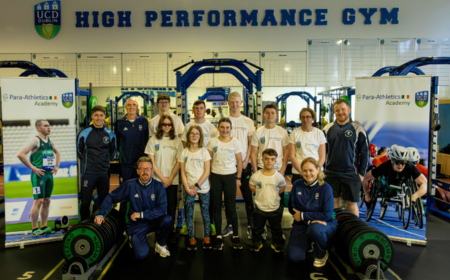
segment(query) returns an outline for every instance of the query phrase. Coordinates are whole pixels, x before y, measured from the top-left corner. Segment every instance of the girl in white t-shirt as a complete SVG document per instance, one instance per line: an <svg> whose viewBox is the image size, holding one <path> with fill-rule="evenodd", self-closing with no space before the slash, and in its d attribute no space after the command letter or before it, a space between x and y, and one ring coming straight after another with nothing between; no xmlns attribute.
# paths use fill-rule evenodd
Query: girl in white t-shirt
<svg viewBox="0 0 450 280"><path fill-rule="evenodd" d="M290 147L290 158L293 167L292 170L293 175L292 178L292 183L301 178L301 172L300 163L306 158L311 157L319 162L320 167L322 167L324 163L326 155L326 146L325 148L326 140L323 131L312 126L313 121L316 119L316 114L311 108L303 108L300 112L300 118L302 125L292 132L289 139Z"/></svg>
<svg viewBox="0 0 450 280"><path fill-rule="evenodd" d="M154 172L152 178L161 182L164 186L166 190L167 202L167 214L170 215L175 223L176 219L176 212L177 198L179 179L178 172L180 168L180 164L177 160L178 155L182 152L183 148L181 139L176 136L174 126L174 121L170 115L162 115L159 121L157 133L151 137L146 146L145 153L152 159ZM175 234L172 232L168 238L168 243L176 243Z"/></svg>
<svg viewBox="0 0 450 280"><path fill-rule="evenodd" d="M211 184L211 196L212 218L216 229L222 229L222 191L224 194L224 199L226 214L232 220L233 232L233 249L242 249L242 245L239 238L238 231L238 220L236 210L236 188L241 186L242 160L242 148L240 142L235 138L230 136L232 125L230 119L226 118L221 118L218 124L219 136L212 139L208 142L207 148L212 159L210 180ZM214 245L214 250L222 250L223 244L222 235L217 235L216 243Z"/></svg>
<svg viewBox="0 0 450 280"><path fill-rule="evenodd" d="M186 147L179 156L178 160L181 165L181 176L183 185L186 191L185 196L185 212L186 222L189 238L188 250L197 250L196 241L194 237L193 226L194 204L196 195L198 195L200 200L200 204L204 227L203 249L212 249L210 238L210 218L209 214L210 194L210 186L208 178L210 171L211 156L208 151L203 145L204 138L201 127L197 125L191 125L186 134Z"/></svg>

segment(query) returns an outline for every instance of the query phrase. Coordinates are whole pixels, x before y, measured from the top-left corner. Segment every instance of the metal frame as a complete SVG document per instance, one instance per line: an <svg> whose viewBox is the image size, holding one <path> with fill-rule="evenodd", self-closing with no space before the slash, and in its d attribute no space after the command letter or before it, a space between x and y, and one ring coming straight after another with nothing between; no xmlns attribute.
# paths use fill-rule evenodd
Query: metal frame
<svg viewBox="0 0 450 280"><path fill-rule="evenodd" d="M227 96L224 92L220 91L209 91L207 92L203 95L198 97L199 100L205 100L210 96L214 95L218 95L223 96L225 101L228 101L228 94Z"/></svg>
<svg viewBox="0 0 450 280"><path fill-rule="evenodd" d="M144 106L145 108L145 103L151 103L153 107L154 105L154 99L148 95L138 91L128 91L130 92L125 92L120 95L119 97L115 96L115 101L111 100L109 101L110 105L110 116L111 131L112 129L113 131L115 119L117 122L118 114L118 105L119 101L125 97L127 95L131 95L130 97L134 96L138 96L143 98L144 100ZM115 111L114 117L116 118L113 118L113 112ZM113 110L113 106L115 106L115 110Z"/></svg>
<svg viewBox="0 0 450 280"><path fill-rule="evenodd" d="M276 97L276 101L277 107L280 102L285 103L288 98L292 96L297 96L306 101L309 108L311 99L314 103L314 109L317 113L317 105L319 105L319 124L321 128L322 126L322 120L320 119L322 114L322 102L321 100L317 101L318 97L313 97L310 93L303 91L292 91L294 92L285 93L280 95ZM296 127L301 126L301 123L294 123L294 124L285 122L286 126L290 126ZM287 108L286 108L284 116L280 116L286 120L287 114ZM317 124L317 120L314 120L315 124Z"/></svg>
<svg viewBox="0 0 450 280"><path fill-rule="evenodd" d="M224 73L234 75L248 90L248 94L253 96L253 86L256 86L257 92L261 92L262 88L261 83L262 79L261 74L264 69L251 63L246 60L240 61L233 59L203 59L205 60L194 62L193 60L175 69L177 81L177 85L176 89L178 93L181 93L181 97L187 95L187 90L202 74L211 74ZM190 64L193 64L183 75L179 70L189 65ZM255 74L248 68L246 64L250 65L258 69ZM184 98L184 103L181 107L187 108L187 98ZM181 108L177 107L177 111L180 118L182 117ZM245 111L248 112L248 103L245 97ZM183 119L184 123L188 122L186 112ZM257 104L260 108L263 104Z"/></svg>

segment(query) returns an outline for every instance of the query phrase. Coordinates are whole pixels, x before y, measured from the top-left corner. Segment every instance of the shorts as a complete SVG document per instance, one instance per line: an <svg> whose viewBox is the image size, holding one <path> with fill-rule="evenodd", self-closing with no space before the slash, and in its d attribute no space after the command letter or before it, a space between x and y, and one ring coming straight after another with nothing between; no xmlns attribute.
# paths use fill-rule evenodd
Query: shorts
<svg viewBox="0 0 450 280"><path fill-rule="evenodd" d="M360 192L362 184L359 175L355 174L356 175L329 175L325 177L325 181L332 187L333 191L333 198L342 197L346 201L359 202Z"/></svg>
<svg viewBox="0 0 450 280"><path fill-rule="evenodd" d="M33 171L31 174L32 189L34 200L40 199L47 198L51 197L54 185L53 179L53 175L49 172L45 172L45 173L42 177L37 176Z"/></svg>

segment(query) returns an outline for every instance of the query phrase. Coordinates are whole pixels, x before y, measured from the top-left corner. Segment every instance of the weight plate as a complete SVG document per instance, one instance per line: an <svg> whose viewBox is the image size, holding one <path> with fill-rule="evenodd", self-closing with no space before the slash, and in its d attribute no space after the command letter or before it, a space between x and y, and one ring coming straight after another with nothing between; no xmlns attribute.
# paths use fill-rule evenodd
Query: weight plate
<svg viewBox="0 0 450 280"><path fill-rule="evenodd" d="M342 96L338 99L342 99L348 102L349 104L350 102L350 100L348 96L344 95Z"/></svg>
<svg viewBox="0 0 450 280"><path fill-rule="evenodd" d="M110 117L110 105L109 102L106 106L106 117Z"/></svg>
<svg viewBox="0 0 450 280"><path fill-rule="evenodd" d="M102 236L97 229L88 224L81 224L72 228L65 234L63 241L63 254L66 261L70 262L71 259L75 257L80 257L86 260L89 266L98 262L102 259L104 251L104 241Z"/></svg>
<svg viewBox="0 0 450 280"><path fill-rule="evenodd" d="M146 117L149 117L150 116L149 107L149 106L146 102L144 105L144 113Z"/></svg>
<svg viewBox="0 0 450 280"><path fill-rule="evenodd" d="M354 236L350 242L350 246L348 248L348 254L350 257L350 262L355 268L360 268L366 259L366 255L368 254L373 256L377 254L383 258L381 267L384 272L392 263L394 258L394 251L392 242L384 233L379 232L368 231L362 234Z"/></svg>
<svg viewBox="0 0 450 280"><path fill-rule="evenodd" d="M92 109L99 104L98 103L97 97L93 96L90 96L89 101L89 110L90 114L92 113Z"/></svg>
<svg viewBox="0 0 450 280"><path fill-rule="evenodd" d="M113 233L113 240L117 240L117 238L119 230L116 225L115 222L111 221L111 218L108 216L106 216L105 220L107 224L111 229Z"/></svg>

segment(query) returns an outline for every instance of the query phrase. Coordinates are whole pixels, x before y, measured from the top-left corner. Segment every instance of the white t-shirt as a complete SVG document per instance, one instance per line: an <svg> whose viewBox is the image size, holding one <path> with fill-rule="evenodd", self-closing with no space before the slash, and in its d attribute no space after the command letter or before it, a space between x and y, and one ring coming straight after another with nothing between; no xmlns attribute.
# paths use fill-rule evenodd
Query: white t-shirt
<svg viewBox="0 0 450 280"><path fill-rule="evenodd" d="M171 116L174 123L175 134L178 136L178 135L183 133L184 127L184 125L180 118L176 115L172 113L168 114ZM149 133L150 137L156 134L158 128L158 124L160 119L160 115L159 114L150 120L149 125Z"/></svg>
<svg viewBox="0 0 450 280"><path fill-rule="evenodd" d="M161 172L163 176L167 177L171 175L177 160L178 155L182 152L183 148L182 143L180 138L176 137L172 140L168 137L164 137L161 139L157 139L155 135L150 138L147 144L145 151L146 154L153 155L155 159L155 164ZM172 182L172 185L179 185L179 177L178 172ZM152 178L161 181L155 173L153 173Z"/></svg>
<svg viewBox="0 0 450 280"><path fill-rule="evenodd" d="M178 161L185 164L185 169L187 180L188 186L191 187L195 185L198 181L204 172L204 162L210 161L211 159L210 155L208 151L205 147L201 147L198 151L194 153L190 152L188 148L186 148L179 154ZM197 193L202 193L202 194L206 193L210 190L210 186L209 179L208 178L198 187Z"/></svg>
<svg viewBox="0 0 450 280"><path fill-rule="evenodd" d="M289 145L289 138L286 130L278 126L268 130L265 126L261 126L253 135L251 145L258 147L257 162L257 167L263 168L262 156L262 152L266 149L271 148L277 151L278 154L277 161L275 164L274 169L279 170L281 169L283 161L283 147Z"/></svg>
<svg viewBox="0 0 450 280"><path fill-rule="evenodd" d="M252 120L249 118L245 116L242 115L238 118L234 118L230 116L226 116L231 120L232 124L232 128L230 136L235 137L238 139L241 145L242 149L242 161L246 158L248 150L248 139L249 135L251 138L255 132L254 124Z"/></svg>
<svg viewBox="0 0 450 280"><path fill-rule="evenodd" d="M213 158L211 172L222 175L227 175L236 173L237 171L236 164L237 166L236 154L243 152L241 146L237 139L233 137L230 142L226 143L221 143L217 136L208 142L207 149L213 152Z"/></svg>
<svg viewBox="0 0 450 280"><path fill-rule="evenodd" d="M313 128L312 132L307 132L303 131L301 127L299 127L291 132L289 139L289 144L295 144L295 157L300 163L306 158L311 157L317 160L319 159L319 148L321 144L325 144L327 142L324 134L321 130L317 128ZM293 168L292 171L293 174L301 174L296 168Z"/></svg>
<svg viewBox="0 0 450 280"><path fill-rule="evenodd" d="M261 169L251 176L249 183L256 187L255 198L255 203L258 208L263 211L267 212L271 212L276 210L279 208L281 199L279 193L279 187L286 187L286 182L284 177L278 172L271 176L266 176L262 174Z"/></svg>
<svg viewBox="0 0 450 280"><path fill-rule="evenodd" d="M193 120L186 125L182 134L181 139L182 141L186 142L188 136L186 135L189 129L192 125L197 125L201 127L203 135L203 146L206 147L210 139L215 137L219 135L218 134L216 127L210 123L211 122L206 121L203 123L197 123Z"/></svg>

